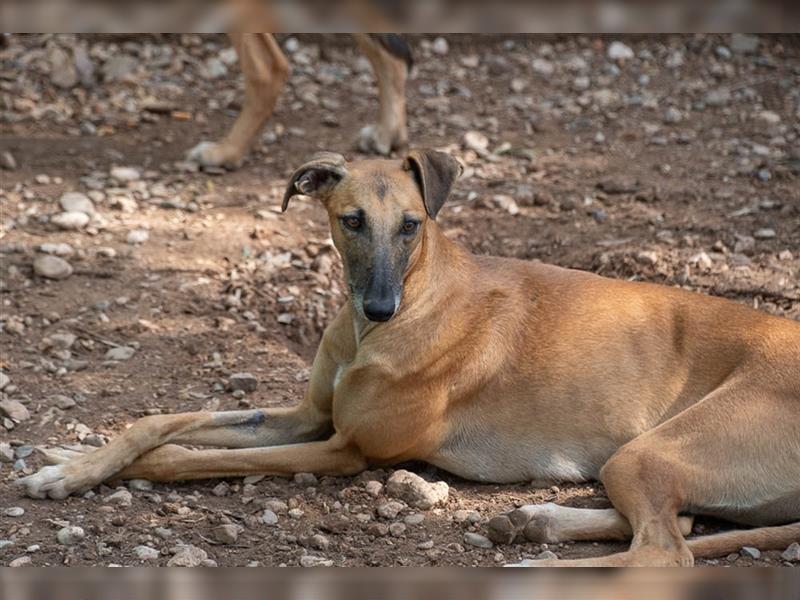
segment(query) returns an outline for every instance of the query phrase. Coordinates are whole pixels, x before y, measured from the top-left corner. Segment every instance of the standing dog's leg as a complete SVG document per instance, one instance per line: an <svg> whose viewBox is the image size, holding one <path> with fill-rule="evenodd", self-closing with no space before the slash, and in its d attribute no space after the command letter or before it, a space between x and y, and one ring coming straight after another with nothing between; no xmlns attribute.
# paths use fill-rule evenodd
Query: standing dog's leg
<svg viewBox="0 0 800 600"><path fill-rule="evenodd" d="M393 34L354 34L355 39L373 67L377 80L379 92L379 119L377 124L364 127L359 134L358 147L363 152L389 155L393 149L404 148L407 144L405 88L410 62L410 52L402 38ZM384 44L377 35L383 35ZM394 53L389 48L396 48Z"/></svg>
<svg viewBox="0 0 800 600"><path fill-rule="evenodd" d="M289 69L287 61L272 35L264 33L237 33L230 36L239 57L245 85L245 98L243 108L232 128L223 140L216 142L202 142L189 151L189 158L205 166L223 166L227 168L234 168L238 166L251 144L273 112L278 97L288 76Z"/></svg>

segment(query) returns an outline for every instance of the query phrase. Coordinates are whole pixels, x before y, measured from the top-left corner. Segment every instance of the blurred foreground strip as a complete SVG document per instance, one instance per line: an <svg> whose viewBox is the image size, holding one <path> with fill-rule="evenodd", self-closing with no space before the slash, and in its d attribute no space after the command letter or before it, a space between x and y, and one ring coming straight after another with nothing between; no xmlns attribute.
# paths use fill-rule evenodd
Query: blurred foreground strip
<svg viewBox="0 0 800 600"><path fill-rule="evenodd" d="M33 569L4 569L0 574L0 598L11 600L85 600L91 598L107 600L145 599L152 600L208 600L263 597L298 600L364 600L381 599L404 600L451 598L462 600L538 599L635 600L643 598L650 600L779 600L800 598L800 571L769 569L740 570L726 569L545 570L525 569L355 569L345 570L323 569L144 569L37 568Z"/></svg>
<svg viewBox="0 0 800 600"><path fill-rule="evenodd" d="M800 3L781 0L713 0L706 2L691 0L572 0L531 2L503 0L488 3L481 0L408 0L397 2L381 0L182 0L159 1L139 0L135 2L68 0L4 0L0 5L0 24L5 32L125 32L217 32L226 30L288 32L338 32L371 31L506 33L607 32L726 32L737 31L760 32L797 32L800 21Z"/></svg>

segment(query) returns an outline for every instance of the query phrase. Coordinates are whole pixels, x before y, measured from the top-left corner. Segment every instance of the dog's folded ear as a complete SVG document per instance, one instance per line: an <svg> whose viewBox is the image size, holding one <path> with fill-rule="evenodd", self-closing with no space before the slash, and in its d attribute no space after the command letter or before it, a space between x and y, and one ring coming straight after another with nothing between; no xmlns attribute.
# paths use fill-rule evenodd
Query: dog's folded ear
<svg viewBox="0 0 800 600"><path fill-rule="evenodd" d="M458 160L446 153L427 149L410 151L403 164L403 168L413 173L421 190L426 211L431 218L435 218L449 194L453 184L462 172L462 167Z"/></svg>
<svg viewBox="0 0 800 600"><path fill-rule="evenodd" d="M282 211L286 211L290 199L297 194L301 194L321 199L328 195L335 186L347 174L345 158L340 154L329 152L320 152L315 154L292 174L285 191L282 203Z"/></svg>

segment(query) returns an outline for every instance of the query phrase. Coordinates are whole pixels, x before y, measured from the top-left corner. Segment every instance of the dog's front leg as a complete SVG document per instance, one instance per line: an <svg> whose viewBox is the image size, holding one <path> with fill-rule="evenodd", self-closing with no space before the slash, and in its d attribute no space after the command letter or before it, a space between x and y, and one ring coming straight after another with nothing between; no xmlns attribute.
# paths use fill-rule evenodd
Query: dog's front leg
<svg viewBox="0 0 800 600"><path fill-rule="evenodd" d="M169 481L241 476L254 474L285 475L301 472L310 472L322 475L351 475L366 469L367 462L357 447L340 435L335 435L327 440L261 448L189 450L181 446L170 444L161 446L145 454L123 470L118 476L123 479L140 478L156 481Z"/></svg>

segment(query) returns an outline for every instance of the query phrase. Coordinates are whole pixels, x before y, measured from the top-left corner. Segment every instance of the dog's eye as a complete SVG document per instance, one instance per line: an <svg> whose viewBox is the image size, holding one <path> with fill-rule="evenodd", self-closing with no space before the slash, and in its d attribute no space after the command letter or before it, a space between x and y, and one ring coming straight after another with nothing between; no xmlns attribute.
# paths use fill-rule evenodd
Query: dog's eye
<svg viewBox="0 0 800 600"><path fill-rule="evenodd" d="M417 231L419 224L418 222L410 220L406 220L401 227L401 233L405 235L412 235Z"/></svg>
<svg viewBox="0 0 800 600"><path fill-rule="evenodd" d="M360 229L362 225L362 218L355 216L347 216L342 218L342 222L346 228L352 231L356 231Z"/></svg>

